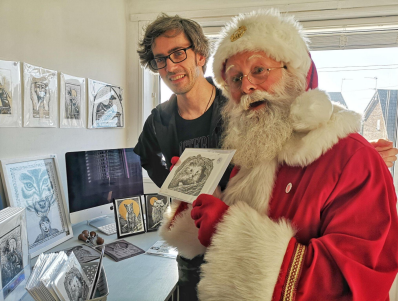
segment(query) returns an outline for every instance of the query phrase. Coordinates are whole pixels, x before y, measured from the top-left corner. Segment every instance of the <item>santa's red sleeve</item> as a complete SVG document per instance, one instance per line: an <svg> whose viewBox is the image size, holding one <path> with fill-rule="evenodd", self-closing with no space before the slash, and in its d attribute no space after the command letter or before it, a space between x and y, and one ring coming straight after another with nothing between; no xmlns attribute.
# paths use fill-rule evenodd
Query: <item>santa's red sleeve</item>
<svg viewBox="0 0 398 302"><path fill-rule="evenodd" d="M331 195L325 197L324 205L319 214L321 218L319 236L304 244L296 240L295 233L300 226L292 226L290 222L282 218L278 221L272 220L266 215L258 212L242 201L231 206L220 223L205 256L206 263L202 266L202 278L198 287L200 300L384 300L388 299L389 290L398 271L398 229L396 205L396 196L391 176L377 153L369 148L363 148L353 154L340 174Z"/></svg>

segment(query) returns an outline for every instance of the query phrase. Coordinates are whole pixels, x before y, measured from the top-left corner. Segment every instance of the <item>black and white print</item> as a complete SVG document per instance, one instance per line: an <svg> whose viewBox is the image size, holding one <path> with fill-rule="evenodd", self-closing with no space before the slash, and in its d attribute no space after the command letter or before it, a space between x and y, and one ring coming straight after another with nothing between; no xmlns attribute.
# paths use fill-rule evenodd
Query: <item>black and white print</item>
<svg viewBox="0 0 398 302"><path fill-rule="evenodd" d="M80 119L81 113L81 98L80 85L77 85L69 83L65 83L65 89L66 93L65 98L65 107L64 118L67 119L71 119L76 120Z"/></svg>
<svg viewBox="0 0 398 302"><path fill-rule="evenodd" d="M180 200L191 203L201 194L213 194L232 158L236 150L203 149L199 148L186 148L176 164L167 177L162 186L158 194L163 195Z"/></svg>
<svg viewBox="0 0 398 302"><path fill-rule="evenodd" d="M24 267L23 262L23 257L21 235L21 227L19 226L14 229L5 235L0 238L1 268L1 272L2 288L6 286L17 275L22 271Z"/></svg>
<svg viewBox="0 0 398 302"><path fill-rule="evenodd" d="M60 76L60 128L85 128L86 99L85 92L85 78L81 78L61 73Z"/></svg>
<svg viewBox="0 0 398 302"><path fill-rule="evenodd" d="M119 240L106 245L105 246L105 254L112 258L113 260L118 261L119 261L132 257L145 253L145 251L138 247L124 240ZM97 247L98 250L102 247Z"/></svg>
<svg viewBox="0 0 398 302"><path fill-rule="evenodd" d="M72 248L65 250L66 255L68 256L73 252L77 259L80 263L86 263L100 258L100 254L98 251L91 247L86 245L79 245Z"/></svg>
<svg viewBox="0 0 398 302"><path fill-rule="evenodd" d="M67 271L65 275L64 284L65 290L67 294L68 300L73 301L86 301L89 290L89 286L88 285L83 278L83 276L79 270L75 267L73 267L68 271Z"/></svg>
<svg viewBox="0 0 398 302"><path fill-rule="evenodd" d="M119 128L124 127L123 91L120 87L105 83L89 79L88 80L89 104L89 128Z"/></svg>
<svg viewBox="0 0 398 302"><path fill-rule="evenodd" d="M146 213L147 231L154 231L158 229L161 223L163 216L163 214L166 210L170 203L168 197L157 194L146 194L145 197Z"/></svg>
<svg viewBox="0 0 398 302"><path fill-rule="evenodd" d="M133 235L139 234L145 232L143 213L141 203L141 197L139 196L132 197L123 199L115 199L115 216L117 227L117 232L118 238Z"/></svg>
<svg viewBox="0 0 398 302"><path fill-rule="evenodd" d="M0 60L0 127L21 127L22 125L21 91L20 63L12 61L4 61Z"/></svg>
<svg viewBox="0 0 398 302"><path fill-rule="evenodd" d="M199 194L213 169L213 160L202 156L199 154L196 156L192 156L187 158L177 169L174 176L169 185L168 188L182 193L195 196Z"/></svg>

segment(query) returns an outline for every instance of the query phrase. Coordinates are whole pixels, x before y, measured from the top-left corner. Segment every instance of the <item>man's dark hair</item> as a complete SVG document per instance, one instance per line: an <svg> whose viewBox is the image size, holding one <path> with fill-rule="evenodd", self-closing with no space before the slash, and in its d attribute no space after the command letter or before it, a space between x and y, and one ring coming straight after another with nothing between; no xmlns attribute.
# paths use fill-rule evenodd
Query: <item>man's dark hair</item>
<svg viewBox="0 0 398 302"><path fill-rule="evenodd" d="M148 68L154 73L158 72L152 68L149 62L154 58L152 50L152 46L156 38L163 35L169 31L175 31L174 35L177 35L183 32L187 38L191 43L193 50L206 58L206 60L203 69L204 74L206 70L207 60L210 55L209 39L205 36L201 27L198 23L192 20L179 17L178 15L172 16L171 17L164 13L158 16L156 20L151 23L146 27L143 39L139 42L139 46L137 52L139 54L141 65L146 68Z"/></svg>

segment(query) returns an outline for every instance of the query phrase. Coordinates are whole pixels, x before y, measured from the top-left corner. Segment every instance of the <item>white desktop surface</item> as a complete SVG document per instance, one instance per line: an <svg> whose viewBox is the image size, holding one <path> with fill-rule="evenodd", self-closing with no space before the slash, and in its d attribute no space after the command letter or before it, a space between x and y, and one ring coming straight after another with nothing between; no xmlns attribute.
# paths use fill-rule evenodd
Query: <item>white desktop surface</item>
<svg viewBox="0 0 398 302"><path fill-rule="evenodd" d="M177 261L173 259L143 254L116 262L104 254L103 264L108 281L109 293L106 300L115 301L124 301L128 300L133 301L163 301L167 299L174 289L178 280L178 274ZM84 243L76 238L84 230L95 231L105 240L105 244L118 240L116 234L108 236L100 232L93 227L89 226L86 222L82 222L73 226L74 237L67 241L46 252L47 253L66 249ZM156 231L122 238L146 251L160 238ZM28 301L33 299L28 293L23 300ZM33 266L38 257L32 258L31 265Z"/></svg>

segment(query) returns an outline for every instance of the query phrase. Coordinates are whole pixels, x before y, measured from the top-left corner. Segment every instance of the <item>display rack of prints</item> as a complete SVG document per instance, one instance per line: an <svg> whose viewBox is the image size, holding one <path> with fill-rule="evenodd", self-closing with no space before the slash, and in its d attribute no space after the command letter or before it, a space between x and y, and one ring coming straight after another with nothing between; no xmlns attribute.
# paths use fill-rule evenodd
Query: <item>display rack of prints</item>
<svg viewBox="0 0 398 302"><path fill-rule="evenodd" d="M24 268L30 265L30 260L28 246L26 222L26 213L25 208L19 207L8 207L0 211L0 264L1 268L0 281L2 292L1 300L6 299L9 294L16 289L21 282L26 279Z"/></svg>
<svg viewBox="0 0 398 302"><path fill-rule="evenodd" d="M85 78L76 77L62 73L60 75L60 128L86 128L86 91Z"/></svg>
<svg viewBox="0 0 398 302"><path fill-rule="evenodd" d="M223 175L233 157L235 150L204 149L194 148L186 148L164 182L159 192L159 194L167 196L191 203L201 194L213 194Z"/></svg>
<svg viewBox="0 0 398 302"><path fill-rule="evenodd" d="M51 70L25 63L24 62L23 67L24 72L23 76L24 80L24 127L57 127L58 119L58 100L57 77L57 71Z"/></svg>
<svg viewBox="0 0 398 302"><path fill-rule="evenodd" d="M22 127L22 109L21 90L21 86L20 63L13 61L6 61L0 60L0 127Z"/></svg>
<svg viewBox="0 0 398 302"><path fill-rule="evenodd" d="M89 101L88 128L124 128L124 110L123 91L120 87L94 80L88 78L88 95Z"/></svg>
<svg viewBox="0 0 398 302"><path fill-rule="evenodd" d="M35 257L41 253L73 237L73 233L64 193L63 188L60 182L58 165L56 155L44 156L20 159L1 160L1 173L6 195L8 205L13 206L26 208L29 250L31 257Z"/></svg>

